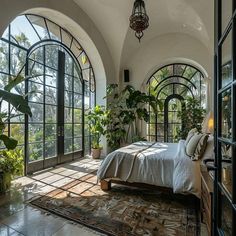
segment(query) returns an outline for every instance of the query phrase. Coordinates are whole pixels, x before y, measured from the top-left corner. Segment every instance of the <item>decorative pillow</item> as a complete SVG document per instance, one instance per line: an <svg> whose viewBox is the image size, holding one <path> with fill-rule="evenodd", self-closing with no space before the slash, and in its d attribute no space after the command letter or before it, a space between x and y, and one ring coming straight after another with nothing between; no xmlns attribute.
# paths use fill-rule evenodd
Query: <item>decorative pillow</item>
<svg viewBox="0 0 236 236"><path fill-rule="evenodd" d="M191 129L188 133L185 143L186 146L190 140L193 136L194 134L198 132L196 128L192 128L194 129Z"/></svg>
<svg viewBox="0 0 236 236"><path fill-rule="evenodd" d="M186 153L193 161L201 159L205 151L207 144L207 142L209 135L205 134L196 133L191 137L189 141L186 145Z"/></svg>

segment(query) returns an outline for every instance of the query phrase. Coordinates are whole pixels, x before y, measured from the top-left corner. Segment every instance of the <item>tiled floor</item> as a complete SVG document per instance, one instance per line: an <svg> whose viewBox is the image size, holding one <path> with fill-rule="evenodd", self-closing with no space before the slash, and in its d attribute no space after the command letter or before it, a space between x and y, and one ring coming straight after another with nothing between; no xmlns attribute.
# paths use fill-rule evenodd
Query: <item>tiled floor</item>
<svg viewBox="0 0 236 236"><path fill-rule="evenodd" d="M46 212L33 207L27 203L29 200L40 195L43 195L57 188L63 188L63 186L75 180L78 180L78 185L71 186L71 190L78 193L82 193L86 190L93 188L97 181L96 175L96 171L100 163L100 160L94 160L87 158L75 162L69 163L50 169L44 171L28 177L23 177L18 179L13 182L12 190L4 196L0 196L0 236L17 236L15 235L26 236L90 236L101 235L101 234L78 224L73 223L65 219ZM204 227L202 227L202 236L208 235L204 231Z"/></svg>

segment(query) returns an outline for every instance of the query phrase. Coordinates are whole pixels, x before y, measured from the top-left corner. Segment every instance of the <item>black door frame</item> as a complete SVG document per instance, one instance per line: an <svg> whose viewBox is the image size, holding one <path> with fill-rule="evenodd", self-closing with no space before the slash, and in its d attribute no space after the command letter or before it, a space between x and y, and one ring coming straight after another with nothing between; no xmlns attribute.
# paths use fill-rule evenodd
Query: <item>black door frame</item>
<svg viewBox="0 0 236 236"><path fill-rule="evenodd" d="M222 29L222 20L223 16L222 11L222 4L227 3L223 0L215 0L215 33L214 72L214 117L215 123L214 127L215 157L214 192L213 211L213 236L224 235L236 235L236 10L236 1L232 0L232 13L225 29ZM232 36L231 43L230 52L232 56L231 58L232 72L231 71L232 81L225 86L222 86L222 69L224 65L222 65L222 46L230 32ZM231 159L232 164L231 169L232 167L231 181L232 189L231 194L223 184L222 171L223 156L222 147L226 145L232 148ZM222 115L223 113L222 108L224 92L230 92L231 96L231 105L230 109L231 125L231 136L225 138L222 131ZM222 218L228 218L223 216L222 210L226 209L225 205L223 209L223 202L227 204L230 209L230 214L229 218L232 222L230 232L226 233L222 222Z"/></svg>

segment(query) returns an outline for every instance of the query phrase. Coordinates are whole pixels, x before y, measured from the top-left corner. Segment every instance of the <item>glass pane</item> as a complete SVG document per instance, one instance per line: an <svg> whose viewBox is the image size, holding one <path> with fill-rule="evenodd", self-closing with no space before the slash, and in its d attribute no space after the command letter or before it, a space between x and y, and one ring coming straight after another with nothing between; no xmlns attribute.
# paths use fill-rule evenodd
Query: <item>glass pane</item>
<svg viewBox="0 0 236 236"><path fill-rule="evenodd" d="M87 69L82 71L83 79L83 80L90 81L90 70L92 69Z"/></svg>
<svg viewBox="0 0 236 236"><path fill-rule="evenodd" d="M221 197L221 213L222 211L221 218L221 228L224 233L225 236L232 236L232 207L228 200L227 199L222 192Z"/></svg>
<svg viewBox="0 0 236 236"><path fill-rule="evenodd" d="M64 153L66 154L67 153L71 153L73 150L72 139L65 139L64 142Z"/></svg>
<svg viewBox="0 0 236 236"><path fill-rule="evenodd" d="M90 137L88 136L86 137L84 137L84 153L85 155L90 154L91 149L90 148L91 144L90 141Z"/></svg>
<svg viewBox="0 0 236 236"><path fill-rule="evenodd" d="M4 74L0 73L0 89L4 89L4 88L8 83L8 76Z"/></svg>
<svg viewBox="0 0 236 236"><path fill-rule="evenodd" d="M29 144L29 161L31 161L42 160L43 158L43 143L36 143L34 144Z"/></svg>
<svg viewBox="0 0 236 236"><path fill-rule="evenodd" d="M43 97L44 93L43 91L44 89L42 84L40 84L29 81L28 85L29 87L29 95L28 97L29 101L35 102L38 103L43 103L44 95Z"/></svg>
<svg viewBox="0 0 236 236"><path fill-rule="evenodd" d="M29 122L38 123L36 122L42 123L43 121L43 106L42 104L32 103L29 102L29 105L31 109L32 115L32 117L29 117Z"/></svg>
<svg viewBox="0 0 236 236"><path fill-rule="evenodd" d="M55 69L58 69L58 46L56 45L47 45L49 46L45 46L46 54L45 61L46 59L45 63L47 66Z"/></svg>
<svg viewBox="0 0 236 236"><path fill-rule="evenodd" d="M73 98L72 97L73 93L71 92L65 91L65 102L64 100L65 106L72 107L73 107Z"/></svg>
<svg viewBox="0 0 236 236"><path fill-rule="evenodd" d="M74 109L74 123L82 123L82 110L80 109Z"/></svg>
<svg viewBox="0 0 236 236"><path fill-rule="evenodd" d="M223 87L228 84L232 81L232 30L231 30L228 35L226 39L224 41L222 45L222 76L221 74L222 78L221 87Z"/></svg>
<svg viewBox="0 0 236 236"><path fill-rule="evenodd" d="M59 26L52 22L48 20L46 20L50 35L51 39L52 39L56 40L61 41L60 38L60 30Z"/></svg>
<svg viewBox="0 0 236 236"><path fill-rule="evenodd" d="M64 137L67 138L72 138L73 137L73 133L72 124L65 124L64 127Z"/></svg>
<svg viewBox="0 0 236 236"><path fill-rule="evenodd" d="M225 29L229 22L232 15L232 0L221 0L222 8L221 6L222 10L222 33L223 33Z"/></svg>
<svg viewBox="0 0 236 236"><path fill-rule="evenodd" d="M32 59L32 61L37 62L39 62L43 64L44 62L44 48L42 45L41 47L37 48L32 51L30 55L30 59Z"/></svg>
<svg viewBox="0 0 236 236"><path fill-rule="evenodd" d="M232 193L232 146L228 144L222 143L221 144L222 162L222 184L231 196Z"/></svg>
<svg viewBox="0 0 236 236"><path fill-rule="evenodd" d="M29 71L30 81L31 81L43 84L44 82L43 75L44 73L43 66L40 64L31 60L29 60Z"/></svg>
<svg viewBox="0 0 236 236"><path fill-rule="evenodd" d="M47 158L56 156L57 150L57 143L54 141L49 141L51 142L46 142L45 145L45 157Z"/></svg>
<svg viewBox="0 0 236 236"><path fill-rule="evenodd" d="M90 135L89 126L90 125L85 124L84 127L85 136L89 136Z"/></svg>
<svg viewBox="0 0 236 236"><path fill-rule="evenodd" d="M73 85L73 77L69 76L70 75L65 75L65 90L72 91Z"/></svg>
<svg viewBox="0 0 236 236"><path fill-rule="evenodd" d="M74 107L77 108L82 108L82 95L75 93L74 94Z"/></svg>
<svg viewBox="0 0 236 236"><path fill-rule="evenodd" d="M61 31L62 37L62 41L69 49L71 45L72 38L71 34L66 31L62 29Z"/></svg>
<svg viewBox="0 0 236 236"><path fill-rule="evenodd" d="M74 55L77 57L81 54L82 50L82 49L78 42L74 39L72 43L71 49Z"/></svg>
<svg viewBox="0 0 236 236"><path fill-rule="evenodd" d="M8 64L9 60L8 45L9 44L1 40L0 41L0 71L3 72L9 73L9 68Z"/></svg>
<svg viewBox="0 0 236 236"><path fill-rule="evenodd" d="M51 87L45 86L45 103L49 104L53 104L56 105L57 103L57 89Z"/></svg>
<svg viewBox="0 0 236 236"><path fill-rule="evenodd" d="M222 122L221 128L222 130L222 137L231 139L230 138L232 137L231 120L231 114L232 116L231 109L231 90L228 90L222 94L222 107L221 112L222 110L222 118L221 116Z"/></svg>
<svg viewBox="0 0 236 236"><path fill-rule="evenodd" d="M18 145L24 144L24 140L25 130L24 131L25 127L24 124L11 124L10 127L10 136L16 140L18 141Z"/></svg>
<svg viewBox="0 0 236 236"><path fill-rule="evenodd" d="M39 41L39 39L37 35L32 27L24 15L20 16L18 16L11 24L11 41L20 45L26 48L28 48L32 45ZM28 30L25 30L26 29Z"/></svg>
<svg viewBox="0 0 236 236"><path fill-rule="evenodd" d="M57 121L57 107L52 105L45 105L45 123L56 123Z"/></svg>
<svg viewBox="0 0 236 236"><path fill-rule="evenodd" d="M157 136L164 136L164 124L157 124Z"/></svg>
<svg viewBox="0 0 236 236"><path fill-rule="evenodd" d="M71 57L67 52L65 55L65 73L72 76L73 74L73 63L74 65L73 60Z"/></svg>
<svg viewBox="0 0 236 236"><path fill-rule="evenodd" d="M82 139L80 138L74 138L74 151L78 151L82 149Z"/></svg>
<svg viewBox="0 0 236 236"><path fill-rule="evenodd" d="M78 124L80 125L74 125L74 136L77 137L82 136L82 125Z"/></svg>
<svg viewBox="0 0 236 236"><path fill-rule="evenodd" d="M31 15L27 15L28 18L31 22L36 30L38 34L42 40L45 39L49 39L49 35L45 24L44 18L40 17L41 16Z"/></svg>
<svg viewBox="0 0 236 236"><path fill-rule="evenodd" d="M11 51L10 68L10 73L13 75L17 75L24 67L26 60L26 51L12 45L11 45L10 49Z"/></svg>
<svg viewBox="0 0 236 236"><path fill-rule="evenodd" d="M45 140L47 141L56 140L57 136L57 125L55 124L46 124L45 127Z"/></svg>
<svg viewBox="0 0 236 236"><path fill-rule="evenodd" d="M46 73L45 71L46 75L46 82L45 80L46 85L51 85L49 86L57 87L57 71L53 69L46 67Z"/></svg>
<svg viewBox="0 0 236 236"><path fill-rule="evenodd" d="M75 77L74 80L74 91L76 91L78 93L82 94L82 86L81 82L79 78Z"/></svg>
<svg viewBox="0 0 236 236"><path fill-rule="evenodd" d="M69 108L64 108L64 113L65 123L72 123L73 109Z"/></svg>
<svg viewBox="0 0 236 236"><path fill-rule="evenodd" d="M155 132L156 128L156 125L154 124L149 124L148 135L155 135L156 131Z"/></svg>
<svg viewBox="0 0 236 236"><path fill-rule="evenodd" d="M35 142L39 142L43 141L43 125L41 124L29 124L28 128L29 130L29 141L30 143Z"/></svg>
<svg viewBox="0 0 236 236"><path fill-rule="evenodd" d="M11 115L12 119L11 117L10 122L19 123L24 123L24 119L25 115L20 112L15 110L14 108L11 112ZM12 106L11 107L12 109Z"/></svg>

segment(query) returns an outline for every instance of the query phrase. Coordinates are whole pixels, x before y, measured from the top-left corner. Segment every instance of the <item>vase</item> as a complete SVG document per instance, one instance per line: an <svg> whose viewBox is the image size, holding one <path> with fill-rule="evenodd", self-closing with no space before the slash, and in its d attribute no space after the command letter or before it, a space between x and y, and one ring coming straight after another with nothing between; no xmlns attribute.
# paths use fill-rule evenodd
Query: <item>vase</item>
<svg viewBox="0 0 236 236"><path fill-rule="evenodd" d="M100 148L96 149L93 149L92 147L92 155L93 159L99 159L101 154L101 149Z"/></svg>
<svg viewBox="0 0 236 236"><path fill-rule="evenodd" d="M11 174L9 173L4 172L0 172L0 193L4 193L8 191L9 189L10 191L11 183Z"/></svg>

